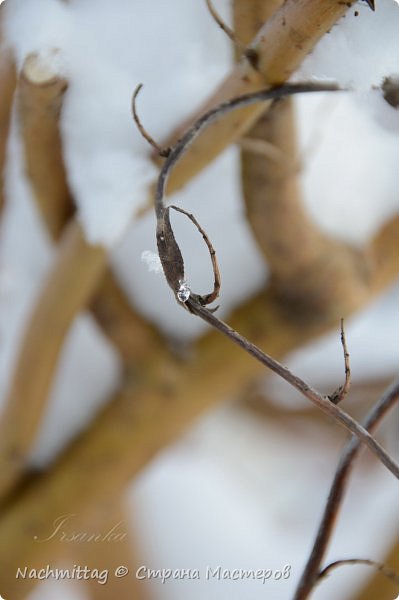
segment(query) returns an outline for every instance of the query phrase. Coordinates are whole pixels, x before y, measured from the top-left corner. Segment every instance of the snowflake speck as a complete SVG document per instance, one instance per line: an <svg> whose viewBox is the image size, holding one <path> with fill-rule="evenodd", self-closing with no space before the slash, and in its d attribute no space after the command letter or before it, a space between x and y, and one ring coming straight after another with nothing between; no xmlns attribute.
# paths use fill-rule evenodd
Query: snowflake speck
<svg viewBox="0 0 399 600"><path fill-rule="evenodd" d="M176 295L178 300L183 303L187 302L190 296L191 292L185 281L179 281L180 284Z"/></svg>

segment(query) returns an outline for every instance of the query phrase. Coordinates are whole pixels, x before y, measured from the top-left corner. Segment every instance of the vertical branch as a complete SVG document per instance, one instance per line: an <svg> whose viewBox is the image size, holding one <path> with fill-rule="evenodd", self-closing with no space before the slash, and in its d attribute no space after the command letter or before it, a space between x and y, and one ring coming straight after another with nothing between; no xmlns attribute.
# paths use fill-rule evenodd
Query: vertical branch
<svg viewBox="0 0 399 600"><path fill-rule="evenodd" d="M297 315L319 315L331 311L337 319L346 314L366 291L367 263L368 257L323 235L311 220L304 207L299 177L299 161L293 98L285 98L274 103L270 110L264 113L242 141L241 165L242 169L242 184L248 220L258 244L266 259L271 271L276 291L291 312L293 306ZM259 2L246 3L247 19L242 18L245 10L240 1L235 4L236 31L239 38L248 38L257 32L248 30L250 22L255 29L259 21L254 13L260 9Z"/></svg>
<svg viewBox="0 0 399 600"><path fill-rule="evenodd" d="M320 251L322 239L320 234L304 210L298 176L298 158L295 119L293 108L293 99L285 98L278 102L262 117L248 134L247 138L269 144L276 151L272 156L258 151L242 150L242 183L248 219L258 243L267 260L273 275L280 280L291 279L299 270L303 271L314 262Z"/></svg>

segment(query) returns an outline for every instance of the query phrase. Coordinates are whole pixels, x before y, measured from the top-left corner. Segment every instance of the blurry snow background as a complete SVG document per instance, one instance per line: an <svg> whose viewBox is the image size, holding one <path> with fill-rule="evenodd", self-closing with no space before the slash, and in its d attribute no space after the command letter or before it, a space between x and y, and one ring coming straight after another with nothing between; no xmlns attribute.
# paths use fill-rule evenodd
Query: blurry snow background
<svg viewBox="0 0 399 600"><path fill-rule="evenodd" d="M62 117L65 158L81 221L90 240L109 247L115 272L134 305L172 337L190 340L204 327L177 306L161 276L154 275L141 259L142 251L155 251L153 215L134 221L135 212L147 200L147 189L155 174L148 148L133 125L130 112L131 93L138 83L145 83L138 102L141 119L153 136L160 141L204 100L230 69L233 48L209 16L204 2L197 0L113 0L29 0L8 0L8 37L14 46L20 66L28 53L35 51L46 57L54 46L60 49L55 67L71 81ZM147 565L156 568L199 568L221 565L227 568L279 568L292 563L291 579L277 582L172 581L155 585L156 597L162 600L289 598L310 545L334 468L337 448L319 432L299 424L291 429L260 423L237 408L223 406L202 419L181 441L160 456L133 485L129 497L140 529ZM360 245L399 209L396 168L399 161L399 114L370 89L388 75L399 74L399 8L393 0L378 0L375 14L361 2L323 39L296 78L329 78L352 87L357 93L299 98L297 102L300 143L304 156L303 188L309 212L325 231ZM0 233L0 394L3 402L22 333L31 307L53 258L52 248L36 214L24 176L16 122L10 138L7 174L8 202ZM261 288L267 279L267 268L258 252L244 218L238 175L238 151L232 147L172 200L193 211L208 232L218 253L223 279L221 303L224 315ZM68 336L46 419L32 454L32 464L45 465L87 423L117 385L120 371L119 358L88 315L80 315ZM367 479L355 476L334 541L330 557L357 556L381 559L399 525L397 485L389 475L377 466ZM398 371L399 291L398 287L346 325L354 382L367 377L394 377ZM300 374L316 385L334 387L343 376L338 334L332 334L286 360ZM208 258L200 238L192 240L192 226L176 215L176 228L196 289L207 289L211 283ZM334 575L314 595L315 599L343 598L365 573L361 568ZM35 591L32 598L82 598L74 586L46 584ZM303 402L271 378L267 385L279 400L293 407ZM229 0L217 0L217 9L229 21ZM366 497L373 498L370 505L358 503Z"/></svg>

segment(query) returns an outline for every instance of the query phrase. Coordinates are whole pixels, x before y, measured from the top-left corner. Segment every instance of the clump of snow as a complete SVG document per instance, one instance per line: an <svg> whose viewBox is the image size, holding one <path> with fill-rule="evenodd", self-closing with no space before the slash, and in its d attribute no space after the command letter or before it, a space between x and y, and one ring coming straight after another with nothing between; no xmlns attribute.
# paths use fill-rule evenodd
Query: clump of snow
<svg viewBox="0 0 399 600"><path fill-rule="evenodd" d="M366 4L358 3L348 10L344 18L326 35L322 38L314 50L303 63L300 69L301 76L305 78L326 78L335 80L344 86L349 86L359 90L367 90L374 85L379 86L387 75L394 73L399 74L399 43L397 33L399 25L399 7L391 0L379 0L376 4L376 11L372 12Z"/></svg>
<svg viewBox="0 0 399 600"><path fill-rule="evenodd" d="M148 186L157 172L150 159L150 150L133 123L131 115L131 99L134 88L141 82L146 84L139 101L139 112L144 124L160 140L202 101L227 70L230 56L229 45L216 28L210 28L206 18L206 6L201 3L179 0L172 8L169 3L159 2L155 11L152 3L146 5L128 0L118 0L111 12L105 0L66 3L55 0L32 0L27 8L26 2L17 0L9 5L8 35L16 50L19 63L31 52L59 48L69 87L62 118L62 131L69 181L79 209L79 218L91 243L113 246L125 233L136 212L147 200Z"/></svg>
<svg viewBox="0 0 399 600"><path fill-rule="evenodd" d="M24 0L10 0L6 4L7 16L6 24L7 38L12 44L18 68L21 68L27 56L33 53L38 53L44 56L53 54L54 49L63 49L71 35L73 24L71 18L71 12L68 7L68 3L57 0L35 0L28 2ZM62 53L60 53L57 60L58 69L65 66L62 57Z"/></svg>
<svg viewBox="0 0 399 600"><path fill-rule="evenodd" d="M163 272L162 269L162 265L158 254L148 250L144 250L141 255L141 258L148 267L149 272L159 273Z"/></svg>
<svg viewBox="0 0 399 600"><path fill-rule="evenodd" d="M325 231L336 237L358 244L366 243L384 222L399 211L399 197L396 190L396 166L399 161L399 135L381 127L377 121L370 118L369 106L369 94L344 92L331 94L315 94L296 99L301 156L303 161L302 182L304 202L313 218ZM395 110L382 100L385 106L380 107L388 112ZM399 112L396 116L399 127Z"/></svg>

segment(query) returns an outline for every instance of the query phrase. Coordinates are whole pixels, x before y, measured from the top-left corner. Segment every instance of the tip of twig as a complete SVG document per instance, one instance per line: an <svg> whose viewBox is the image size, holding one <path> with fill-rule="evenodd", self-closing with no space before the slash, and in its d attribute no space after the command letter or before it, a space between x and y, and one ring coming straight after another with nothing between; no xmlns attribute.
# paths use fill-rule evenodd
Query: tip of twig
<svg viewBox="0 0 399 600"><path fill-rule="evenodd" d="M159 145L146 130L142 124L138 115L136 105L137 96L143 87L143 83L139 83L136 87L133 93L132 98L132 112L133 118L138 129L143 138L151 145L161 157L165 157L169 156L171 149L168 147L164 148Z"/></svg>
<svg viewBox="0 0 399 600"><path fill-rule="evenodd" d="M212 17L217 24L233 43L237 47L240 52L247 56L249 62L251 62L248 57L246 52L249 52L249 56L252 56L251 50L247 51L246 47L237 37L233 30L225 23L223 21L213 6L211 0L206 0L207 7Z"/></svg>
<svg viewBox="0 0 399 600"><path fill-rule="evenodd" d="M338 404L345 398L349 391L351 383L350 356L347 347L345 331L344 326L344 320L342 317L340 320L340 337L344 356L345 374L345 379L344 384L340 386L330 395L328 397L333 404Z"/></svg>
<svg viewBox="0 0 399 600"><path fill-rule="evenodd" d="M365 0L370 8L371 8L372 11L375 11L375 4L374 0Z"/></svg>

